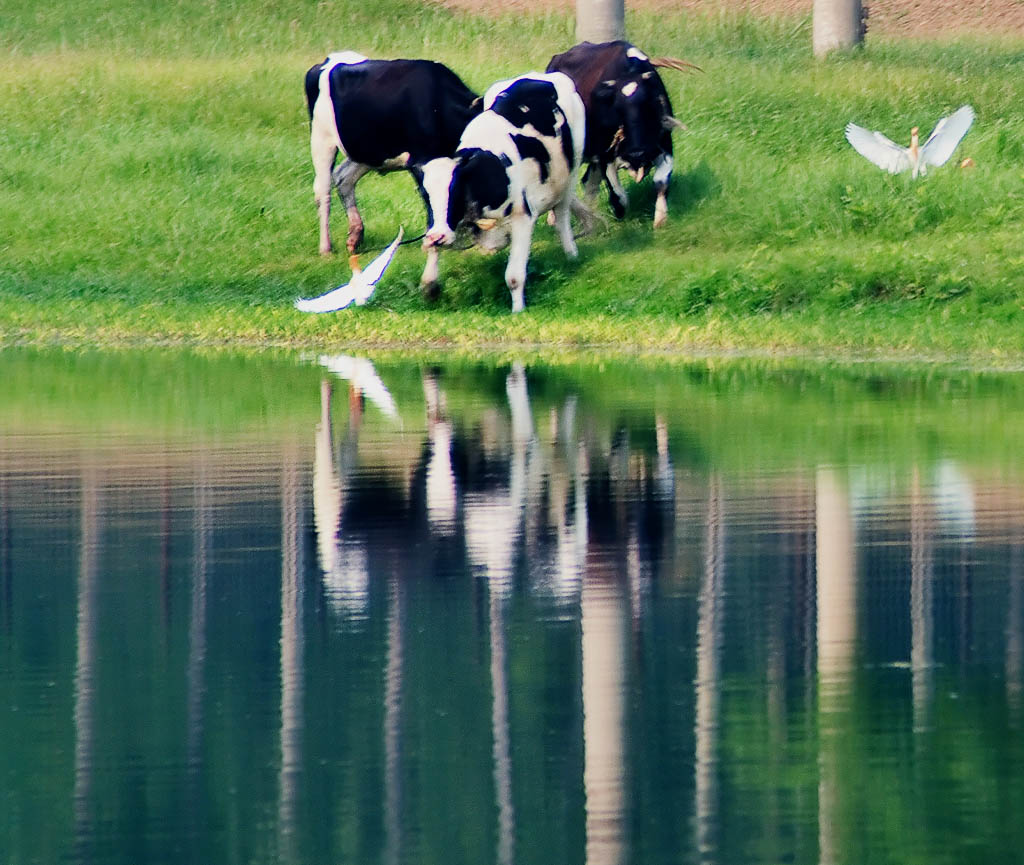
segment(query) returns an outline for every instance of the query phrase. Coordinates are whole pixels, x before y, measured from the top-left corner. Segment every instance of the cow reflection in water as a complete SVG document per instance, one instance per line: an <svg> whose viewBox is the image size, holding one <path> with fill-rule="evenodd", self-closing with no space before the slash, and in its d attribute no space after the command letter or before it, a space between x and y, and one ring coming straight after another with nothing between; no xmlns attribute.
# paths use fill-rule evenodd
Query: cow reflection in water
<svg viewBox="0 0 1024 865"><path fill-rule="evenodd" d="M516 816L514 806L506 602L514 592L524 591L547 598L580 624L580 684L584 718L583 739L588 863L620 860L626 825L624 703L630 622L639 622L655 562L665 560L654 547L673 532L676 476L669 456L667 425L656 418L652 454L635 451L628 429L601 424L583 413L572 393L539 406L531 401L529 376L522 364L513 364L503 376L504 397L478 411L455 417L440 372L427 368L421 378L425 414L422 440L397 427L401 414L370 362L335 356L321 359L321 365L349 383L348 420L338 442L332 432L332 383L323 382L314 469L314 508L325 594L333 611L348 618L366 616L370 594L387 595L388 641L385 706L387 844L397 860L401 821L401 714L405 648L404 584L426 573L474 575L486 598L494 783L498 822L496 863L515 862ZM381 430L375 416L378 410L395 426Z"/></svg>
<svg viewBox="0 0 1024 865"><path fill-rule="evenodd" d="M368 586L367 554L364 545L346 537L345 508L349 477L357 462L358 438L363 416L362 395L355 386L350 386L348 423L335 453L331 404L333 389L331 382L321 381L321 418L316 430L313 479L313 506L319 558L325 593L329 603L339 612L359 613L365 608Z"/></svg>
<svg viewBox="0 0 1024 865"><path fill-rule="evenodd" d="M450 416L448 396L440 372L427 368L422 375L426 436L417 445L406 431L398 432L400 413L386 385L368 360L346 356L320 357L320 365L348 383L348 414L344 429L336 441L332 412L333 383L325 380L321 387L321 415L316 434L313 505L324 590L329 603L340 613L362 613L370 590L369 561L390 560L389 575L423 571L432 556L443 553L449 569L461 559L467 571L485 579L493 592L506 597L519 581L535 591L568 602L578 600L586 567L588 546L598 545L615 574L627 577L633 617L638 616L652 560L658 561L661 539L671 534L675 481L664 420L656 419L653 454L635 452L627 429L608 430L580 418L576 395L570 394L539 409L531 404L528 374L522 364L513 364L504 377L504 399L484 408L472 421ZM382 414L394 425L392 431L374 426L374 439L365 441L366 466L359 456L365 411ZM596 512L590 514L588 483L600 494ZM593 453L603 465L595 478L590 477Z"/></svg>

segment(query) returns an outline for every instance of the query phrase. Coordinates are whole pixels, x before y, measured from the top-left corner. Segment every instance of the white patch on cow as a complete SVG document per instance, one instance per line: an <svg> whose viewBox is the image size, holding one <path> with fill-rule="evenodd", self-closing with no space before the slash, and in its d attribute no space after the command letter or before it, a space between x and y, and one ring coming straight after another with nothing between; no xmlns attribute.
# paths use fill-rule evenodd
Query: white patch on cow
<svg viewBox="0 0 1024 865"><path fill-rule="evenodd" d="M621 92L624 96L628 98L634 95L638 88L638 83L634 81L628 83L622 87Z"/></svg>
<svg viewBox="0 0 1024 865"><path fill-rule="evenodd" d="M479 148L505 156L514 161L519 161L518 152L510 136L521 131L502 116L488 110L475 117L466 127L460 140L459 148Z"/></svg>
<svg viewBox="0 0 1024 865"><path fill-rule="evenodd" d="M435 239L443 243L450 243L454 238L453 227L448 225L447 220L450 187L457 160L446 157L432 159L424 165L422 184L432 211L432 223L428 228L426 239L432 243Z"/></svg>
<svg viewBox="0 0 1024 865"><path fill-rule="evenodd" d="M330 94L329 77L331 70L339 65L355 65L368 61L367 57L352 51L344 51L330 53L321 68L318 84L318 96L313 108L312 121L313 136L330 140L336 148L344 153L337 127L333 101ZM318 159L314 151L314 162Z"/></svg>
<svg viewBox="0 0 1024 865"><path fill-rule="evenodd" d="M342 51L329 53L322 69L330 69L337 65L354 65L365 62L370 58L353 51Z"/></svg>
<svg viewBox="0 0 1024 865"><path fill-rule="evenodd" d="M656 186L667 184L674 167L674 161L672 156L666 153L663 153L656 158L653 168L652 178L653 182Z"/></svg>
<svg viewBox="0 0 1024 865"><path fill-rule="evenodd" d="M644 61L648 61L649 59L647 55L639 49L635 47L630 47L627 51L627 56Z"/></svg>
<svg viewBox="0 0 1024 865"><path fill-rule="evenodd" d="M405 169L409 167L410 153L407 150L394 157L384 160L381 165L377 170L381 172Z"/></svg>
<svg viewBox="0 0 1024 865"><path fill-rule="evenodd" d="M317 204L320 226L320 253L328 253L331 249L329 226L331 185L331 172L338 150L344 153L338 132L333 102L330 94L329 79L330 71L337 65L354 65L368 60L365 56L349 51L331 53L320 68L317 97L313 106L311 120L310 149L314 170L314 196Z"/></svg>

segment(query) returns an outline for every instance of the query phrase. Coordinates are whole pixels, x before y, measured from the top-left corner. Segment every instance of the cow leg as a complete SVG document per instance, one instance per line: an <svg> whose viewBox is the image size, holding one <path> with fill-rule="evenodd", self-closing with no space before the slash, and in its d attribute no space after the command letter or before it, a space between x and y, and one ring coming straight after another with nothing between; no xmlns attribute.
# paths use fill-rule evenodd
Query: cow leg
<svg viewBox="0 0 1024 865"><path fill-rule="evenodd" d="M654 162L652 178L656 192L656 200L653 227L658 228L664 225L667 220L667 194L674 165L674 161L672 155L663 152Z"/></svg>
<svg viewBox="0 0 1024 865"><path fill-rule="evenodd" d="M605 167L605 177L609 190L609 200L614 216L619 219L623 218L628 204L628 196L619 179L618 170L615 164L611 163Z"/></svg>
<svg viewBox="0 0 1024 865"><path fill-rule="evenodd" d="M319 252L323 255L329 254L332 250L329 228L329 221L331 206L331 181L332 169L339 149L333 136L317 122L317 118L314 118L310 142L311 155L314 168L314 177L313 190L319 218Z"/></svg>
<svg viewBox="0 0 1024 865"><path fill-rule="evenodd" d="M362 219L357 207L355 195L355 185L363 176L371 170L370 166L347 159L333 171L333 179L338 191L339 196L346 207L348 222L348 232L347 247L350 254L354 252L361 242L364 234L364 228Z"/></svg>
<svg viewBox="0 0 1024 865"><path fill-rule="evenodd" d="M526 271L533 231L534 220L530 217L524 215L512 217L509 224L510 236L510 246L509 257L505 274L506 283L512 295L512 312L517 313L524 310L524 290L526 278Z"/></svg>
<svg viewBox="0 0 1024 865"><path fill-rule="evenodd" d="M584 199L589 207L593 208L595 204L600 187L601 182L602 172L596 162L592 162L588 164L582 180L584 195Z"/></svg>
<svg viewBox="0 0 1024 865"><path fill-rule="evenodd" d="M557 203L551 211L555 218L555 227L564 250L568 258L575 259L578 255L578 249L573 236L570 217L574 196L570 188L563 199Z"/></svg>
<svg viewBox="0 0 1024 865"><path fill-rule="evenodd" d="M439 282L439 248L435 245L425 246L427 261L420 282L421 289L425 298L432 301L437 299L440 293Z"/></svg>

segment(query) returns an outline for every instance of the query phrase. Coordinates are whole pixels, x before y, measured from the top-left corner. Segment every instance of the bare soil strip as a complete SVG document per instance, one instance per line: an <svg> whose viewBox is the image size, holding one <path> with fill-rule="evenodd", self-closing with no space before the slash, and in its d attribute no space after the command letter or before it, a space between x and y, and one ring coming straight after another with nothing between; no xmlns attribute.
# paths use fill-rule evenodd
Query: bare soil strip
<svg viewBox="0 0 1024 865"><path fill-rule="evenodd" d="M969 32L1024 36L1024 2L1020 0L871 0L868 5L868 33L923 37ZM812 0L627 0L627 9L662 10L688 9L709 12L721 9L747 11L759 15L809 16L812 10ZM500 13L549 10L571 11L575 6L574 0L434 0L442 6L474 13Z"/></svg>

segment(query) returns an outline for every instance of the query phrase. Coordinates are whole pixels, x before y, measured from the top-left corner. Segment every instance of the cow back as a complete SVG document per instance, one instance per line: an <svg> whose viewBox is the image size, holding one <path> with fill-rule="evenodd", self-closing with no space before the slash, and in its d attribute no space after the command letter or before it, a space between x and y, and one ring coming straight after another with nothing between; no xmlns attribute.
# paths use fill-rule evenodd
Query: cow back
<svg viewBox="0 0 1024 865"><path fill-rule="evenodd" d="M453 155L466 124L481 110L479 98L451 69L435 61L412 59L370 60L352 65L340 64L331 69L328 80L339 138L349 158L371 166L376 166L407 152L410 165L421 165L433 158ZM307 100L312 94L311 70L306 79Z"/></svg>

